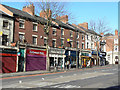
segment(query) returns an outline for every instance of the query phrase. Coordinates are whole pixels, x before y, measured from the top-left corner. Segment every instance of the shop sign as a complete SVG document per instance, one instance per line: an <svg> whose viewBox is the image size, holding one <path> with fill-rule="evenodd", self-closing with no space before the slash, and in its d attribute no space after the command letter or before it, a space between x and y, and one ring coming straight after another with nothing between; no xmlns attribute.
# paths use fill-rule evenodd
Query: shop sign
<svg viewBox="0 0 120 90"><path fill-rule="evenodd" d="M65 52L65 50L63 49L59 49L51 48L49 51L50 54L64 54Z"/></svg>
<svg viewBox="0 0 120 90"><path fill-rule="evenodd" d="M89 56L89 53L81 53L81 56Z"/></svg>
<svg viewBox="0 0 120 90"><path fill-rule="evenodd" d="M29 49L25 52L27 52L27 54L34 55L38 55L45 56L46 55L46 51L40 50Z"/></svg>
<svg viewBox="0 0 120 90"><path fill-rule="evenodd" d="M100 52L100 55L105 56L106 56L106 52Z"/></svg>
<svg viewBox="0 0 120 90"><path fill-rule="evenodd" d="M3 33L3 32L1 30L0 35L1 37Z"/></svg>
<svg viewBox="0 0 120 90"><path fill-rule="evenodd" d="M97 51L92 51L92 55L97 55Z"/></svg>

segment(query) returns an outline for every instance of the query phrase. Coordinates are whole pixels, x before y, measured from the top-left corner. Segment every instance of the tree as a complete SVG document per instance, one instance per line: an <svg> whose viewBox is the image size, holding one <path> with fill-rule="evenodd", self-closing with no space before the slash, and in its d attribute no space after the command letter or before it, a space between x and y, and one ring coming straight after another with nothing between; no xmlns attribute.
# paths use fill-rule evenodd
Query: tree
<svg viewBox="0 0 120 90"><path fill-rule="evenodd" d="M99 19L96 21L94 20L90 20L90 23L89 27L90 29L95 31L96 32L100 34L101 33L106 33L110 31L112 29L107 25L109 24L105 21L104 17L103 19Z"/></svg>
<svg viewBox="0 0 120 90"><path fill-rule="evenodd" d="M49 58L48 54L49 56L48 52L49 48L48 43L49 39L48 41L49 37L49 33L51 26L52 22L54 24L58 24L54 22L53 19L55 19L60 16L65 15L65 14L70 15L67 11L66 9L65 11L65 7L64 3L60 2L52 2L49 0L37 0L36 2L32 2L32 0L27 0L27 4L34 4L34 5L36 9L35 8L35 13L38 14L40 13L41 14L42 12L42 18L43 16L46 20L46 22L44 30L45 33L47 38L47 43L46 47L47 51L47 68L48 72L50 69L49 65L50 67L50 62ZM59 20L63 18L58 18ZM40 12L41 10L41 13Z"/></svg>

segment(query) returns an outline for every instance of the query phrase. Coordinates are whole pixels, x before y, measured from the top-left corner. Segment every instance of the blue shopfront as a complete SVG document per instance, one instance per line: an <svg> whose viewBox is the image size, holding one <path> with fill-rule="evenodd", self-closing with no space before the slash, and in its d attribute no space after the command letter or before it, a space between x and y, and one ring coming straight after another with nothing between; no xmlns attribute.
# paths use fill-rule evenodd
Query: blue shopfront
<svg viewBox="0 0 120 90"><path fill-rule="evenodd" d="M71 68L76 68L76 60L77 60L77 64L79 68L79 52L77 51L78 52L71 50L66 50L65 55L66 55L65 62L66 64L68 61L71 66ZM77 58L76 57L77 55Z"/></svg>

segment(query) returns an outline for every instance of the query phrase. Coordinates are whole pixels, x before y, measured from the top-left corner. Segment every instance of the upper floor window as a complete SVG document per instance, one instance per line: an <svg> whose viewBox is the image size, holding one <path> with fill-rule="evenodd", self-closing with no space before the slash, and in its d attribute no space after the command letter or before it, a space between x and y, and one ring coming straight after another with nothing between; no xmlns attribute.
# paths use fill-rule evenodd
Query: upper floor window
<svg viewBox="0 0 120 90"><path fill-rule="evenodd" d="M33 44L36 45L37 45L37 36L36 35L32 35L33 40Z"/></svg>
<svg viewBox="0 0 120 90"><path fill-rule="evenodd" d="M48 38L44 37L44 46L48 45L47 44L47 39Z"/></svg>
<svg viewBox="0 0 120 90"><path fill-rule="evenodd" d="M73 37L73 31L71 29L70 33L70 37Z"/></svg>
<svg viewBox="0 0 120 90"><path fill-rule="evenodd" d="M114 39L114 44L118 44L118 39Z"/></svg>
<svg viewBox="0 0 120 90"><path fill-rule="evenodd" d="M84 35L82 35L82 40L84 40Z"/></svg>
<svg viewBox="0 0 120 90"><path fill-rule="evenodd" d="M56 35L56 28L53 28L53 31L52 33L55 37Z"/></svg>
<svg viewBox="0 0 120 90"><path fill-rule="evenodd" d="M65 29L61 28L61 33L62 37L64 34L64 30Z"/></svg>
<svg viewBox="0 0 120 90"><path fill-rule="evenodd" d="M114 51L118 52L116 51L118 51L118 46L114 46Z"/></svg>
<svg viewBox="0 0 120 90"><path fill-rule="evenodd" d="M77 33L77 40L79 37L79 33Z"/></svg>
<svg viewBox="0 0 120 90"><path fill-rule="evenodd" d="M79 48L79 41L77 41L77 48Z"/></svg>
<svg viewBox="0 0 120 90"><path fill-rule="evenodd" d="M37 24L33 23L33 31L37 31Z"/></svg>
<svg viewBox="0 0 120 90"><path fill-rule="evenodd" d="M88 41L87 44L87 50L89 46L89 45Z"/></svg>
<svg viewBox="0 0 120 90"><path fill-rule="evenodd" d="M87 41L89 39L87 34Z"/></svg>
<svg viewBox="0 0 120 90"><path fill-rule="evenodd" d="M61 46L64 46L64 38L61 38Z"/></svg>
<svg viewBox="0 0 120 90"><path fill-rule="evenodd" d="M24 25L25 21L21 19L19 21L19 28L24 28L25 26Z"/></svg>
<svg viewBox="0 0 120 90"><path fill-rule="evenodd" d="M9 22L5 20L3 22L3 28L5 29L9 29Z"/></svg>
<svg viewBox="0 0 120 90"><path fill-rule="evenodd" d="M91 43L91 49L93 49L93 43Z"/></svg>
<svg viewBox="0 0 120 90"><path fill-rule="evenodd" d="M52 42L52 47L56 47L56 39L53 39Z"/></svg>
<svg viewBox="0 0 120 90"><path fill-rule="evenodd" d="M93 36L91 36L91 40L93 40Z"/></svg>
<svg viewBox="0 0 120 90"><path fill-rule="evenodd" d="M9 36L3 34L2 37L2 45L7 45L8 39L7 37Z"/></svg>
<svg viewBox="0 0 120 90"><path fill-rule="evenodd" d="M82 43L82 49L84 49L84 43Z"/></svg>
<svg viewBox="0 0 120 90"><path fill-rule="evenodd" d="M70 43L70 47L73 47L73 41L71 39Z"/></svg>
<svg viewBox="0 0 120 90"><path fill-rule="evenodd" d="M19 33L19 40L20 42L24 42L24 34L26 33L20 32Z"/></svg>

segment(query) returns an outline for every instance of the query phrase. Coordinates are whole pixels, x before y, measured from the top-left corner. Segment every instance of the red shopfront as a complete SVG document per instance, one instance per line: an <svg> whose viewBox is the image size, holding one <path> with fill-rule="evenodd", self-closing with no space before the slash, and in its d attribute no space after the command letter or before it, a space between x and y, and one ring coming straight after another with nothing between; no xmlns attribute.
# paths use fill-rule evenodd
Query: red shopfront
<svg viewBox="0 0 120 90"><path fill-rule="evenodd" d="M15 49L4 49L6 48L2 49L4 48L0 48L0 64L1 68L0 69L0 73L11 73L16 72L17 58L17 50Z"/></svg>
<svg viewBox="0 0 120 90"><path fill-rule="evenodd" d="M46 70L46 51L44 50L39 50L31 49L27 49L26 54L26 71L31 71L42 70Z"/></svg>

